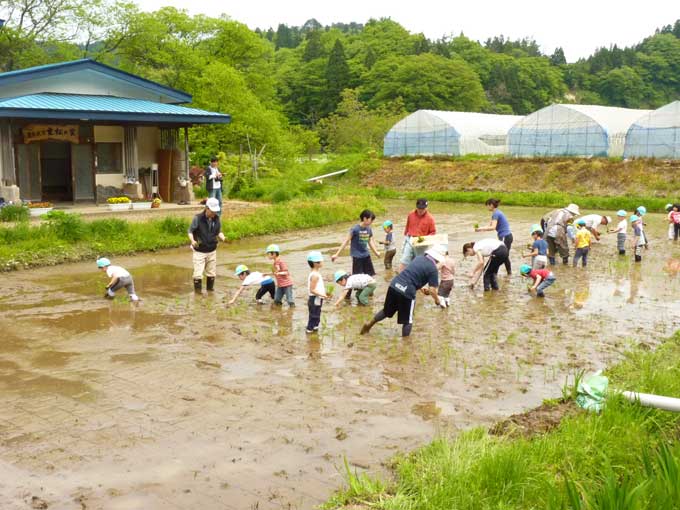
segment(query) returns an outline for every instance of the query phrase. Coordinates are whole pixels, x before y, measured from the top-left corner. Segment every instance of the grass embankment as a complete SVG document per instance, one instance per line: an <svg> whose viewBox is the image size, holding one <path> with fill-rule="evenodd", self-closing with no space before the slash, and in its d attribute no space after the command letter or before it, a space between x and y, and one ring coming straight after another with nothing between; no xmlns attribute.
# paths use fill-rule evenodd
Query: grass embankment
<svg viewBox="0 0 680 510"><path fill-rule="evenodd" d="M649 211L662 212L666 203L678 200L680 185L680 161L635 160L627 162L611 159L546 158L542 159L484 158L457 159L384 159L377 165L364 164L361 181L364 186L372 188L377 196L383 198L414 198L425 194L430 200L482 203L491 196L500 198L505 205L552 207L562 207L571 202L577 203L581 208L610 210L625 209L631 211L643 203Z"/></svg>
<svg viewBox="0 0 680 510"><path fill-rule="evenodd" d="M557 427L544 434L531 437L494 436L479 428L462 433L454 439L440 439L409 455L397 457L394 462L395 482L384 483L366 476L350 474L348 488L334 497L325 508L342 508L417 509L553 509L680 509L680 414L645 408L613 395L600 415L579 410L564 418ZM638 349L628 354L625 360L606 372L610 380L610 388L668 395L680 395L680 332L676 334L654 352Z"/></svg>
<svg viewBox="0 0 680 510"><path fill-rule="evenodd" d="M121 255L188 245L187 232L189 219L171 217L143 222L129 222L119 219L105 219L86 222L77 215L53 211L44 223L39 226L31 226L26 221L10 227L0 227L0 270L8 271L14 269L48 265L91 259L104 255ZM250 236L270 234L292 230L316 227L356 219L361 208L371 208L377 212L383 211L382 206L373 197L346 197L345 199L333 198L322 200L295 200L282 204L264 206L251 213L239 217L223 219L223 231L228 240L235 240Z"/></svg>

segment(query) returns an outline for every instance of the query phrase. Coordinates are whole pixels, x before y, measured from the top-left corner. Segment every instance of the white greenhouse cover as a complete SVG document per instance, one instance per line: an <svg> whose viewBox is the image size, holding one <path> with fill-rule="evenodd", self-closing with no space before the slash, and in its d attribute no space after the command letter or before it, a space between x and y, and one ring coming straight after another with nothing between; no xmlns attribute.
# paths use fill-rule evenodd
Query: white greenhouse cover
<svg viewBox="0 0 680 510"><path fill-rule="evenodd" d="M624 157L651 157L669 159L680 159L680 101L674 101L641 117L629 129L626 137Z"/></svg>
<svg viewBox="0 0 680 510"><path fill-rule="evenodd" d="M525 117L510 129L508 140L511 154L517 156L607 156L614 157L622 155L627 131L634 122L650 111L592 105L554 104L537 111Z"/></svg>
<svg viewBox="0 0 680 510"><path fill-rule="evenodd" d="M507 134L509 129L523 117L519 116L450 111L418 110L396 123L387 134L384 141L384 156L424 155L450 155L454 156L469 154L507 154Z"/></svg>

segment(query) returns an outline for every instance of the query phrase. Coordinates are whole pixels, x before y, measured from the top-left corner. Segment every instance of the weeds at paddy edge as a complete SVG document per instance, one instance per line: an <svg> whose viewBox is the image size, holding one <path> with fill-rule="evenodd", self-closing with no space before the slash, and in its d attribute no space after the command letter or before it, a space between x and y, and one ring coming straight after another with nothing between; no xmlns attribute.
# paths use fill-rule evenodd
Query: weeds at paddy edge
<svg viewBox="0 0 680 510"><path fill-rule="evenodd" d="M583 412L563 418L559 426L547 433L530 437L491 436L481 427L464 432L454 438L441 438L408 455L397 456L394 460L395 481L388 483L352 472L345 466L346 488L328 501L324 508L340 508L348 505L389 510L426 508L431 509L478 509L551 508L581 510L608 509L678 508L680 497L680 442L678 438L680 415L642 407L612 394L601 414ZM680 331L653 352L637 349L627 354L626 359L606 372L612 387L674 396L680 393ZM572 399L583 373L577 371L565 385L562 397Z"/></svg>

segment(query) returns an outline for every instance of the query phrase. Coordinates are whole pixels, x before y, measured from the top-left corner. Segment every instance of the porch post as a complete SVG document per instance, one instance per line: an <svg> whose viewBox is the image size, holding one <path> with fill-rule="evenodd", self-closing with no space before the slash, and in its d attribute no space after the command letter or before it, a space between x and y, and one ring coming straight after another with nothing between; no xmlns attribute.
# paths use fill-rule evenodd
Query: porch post
<svg viewBox="0 0 680 510"><path fill-rule="evenodd" d="M124 167L126 180L131 181L138 182L139 178L139 174L138 169L139 165L138 158L137 131L135 126L124 126Z"/></svg>
<svg viewBox="0 0 680 510"><path fill-rule="evenodd" d="M190 173L189 149L189 141L188 128L186 125L184 128L184 137L185 145L184 143L185 159L185 176L189 181Z"/></svg>
<svg viewBox="0 0 680 510"><path fill-rule="evenodd" d="M9 119L0 121L0 196L9 201L18 201L20 198L19 189L16 185L16 176L12 134L11 123Z"/></svg>

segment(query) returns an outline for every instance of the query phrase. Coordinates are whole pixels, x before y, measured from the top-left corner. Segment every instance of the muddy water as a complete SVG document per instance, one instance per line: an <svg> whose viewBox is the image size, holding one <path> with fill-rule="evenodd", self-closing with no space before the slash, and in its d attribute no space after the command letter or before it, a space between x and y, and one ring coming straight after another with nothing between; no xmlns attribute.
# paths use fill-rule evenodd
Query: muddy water
<svg viewBox="0 0 680 510"><path fill-rule="evenodd" d="M55 509L176 509L313 508L341 484L343 456L356 468L376 470L394 453L419 446L441 433L492 422L558 395L566 375L579 368L598 369L617 360L627 348L637 343L654 344L680 326L679 290L680 249L666 240L662 216L647 216L651 246L640 265L615 256L615 235L609 235L593 248L588 269L556 268L557 282L542 301L529 296L521 278L500 273L501 291L491 294L465 288L464 275L472 266L458 253L463 242L481 238L471 227L489 220L484 206L432 204L439 230L449 232L457 273L451 309L439 310L419 296L413 337L401 342L395 321L382 322L366 337L357 335L360 325L380 304L391 276L380 269L374 307L324 307L321 335L305 337L306 310L303 287L308 270L303 254L312 248L330 254L350 225L249 240L220 247L218 291L212 296L194 297L191 286L190 251L183 249L116 260L132 271L142 303L136 308L121 298L112 302L102 299L105 278L88 263L4 275L0 303L0 508L26 508L36 496ZM238 282L229 275L238 262L257 270L269 269L262 250L270 241L280 244L298 287L295 310L254 304L251 291L229 310L223 304ZM520 248L530 241L526 231L544 211L524 208L505 208L516 238L511 258L518 269ZM387 215L401 228L410 204L393 202ZM351 266L347 255L323 269L328 282L334 270Z"/></svg>

